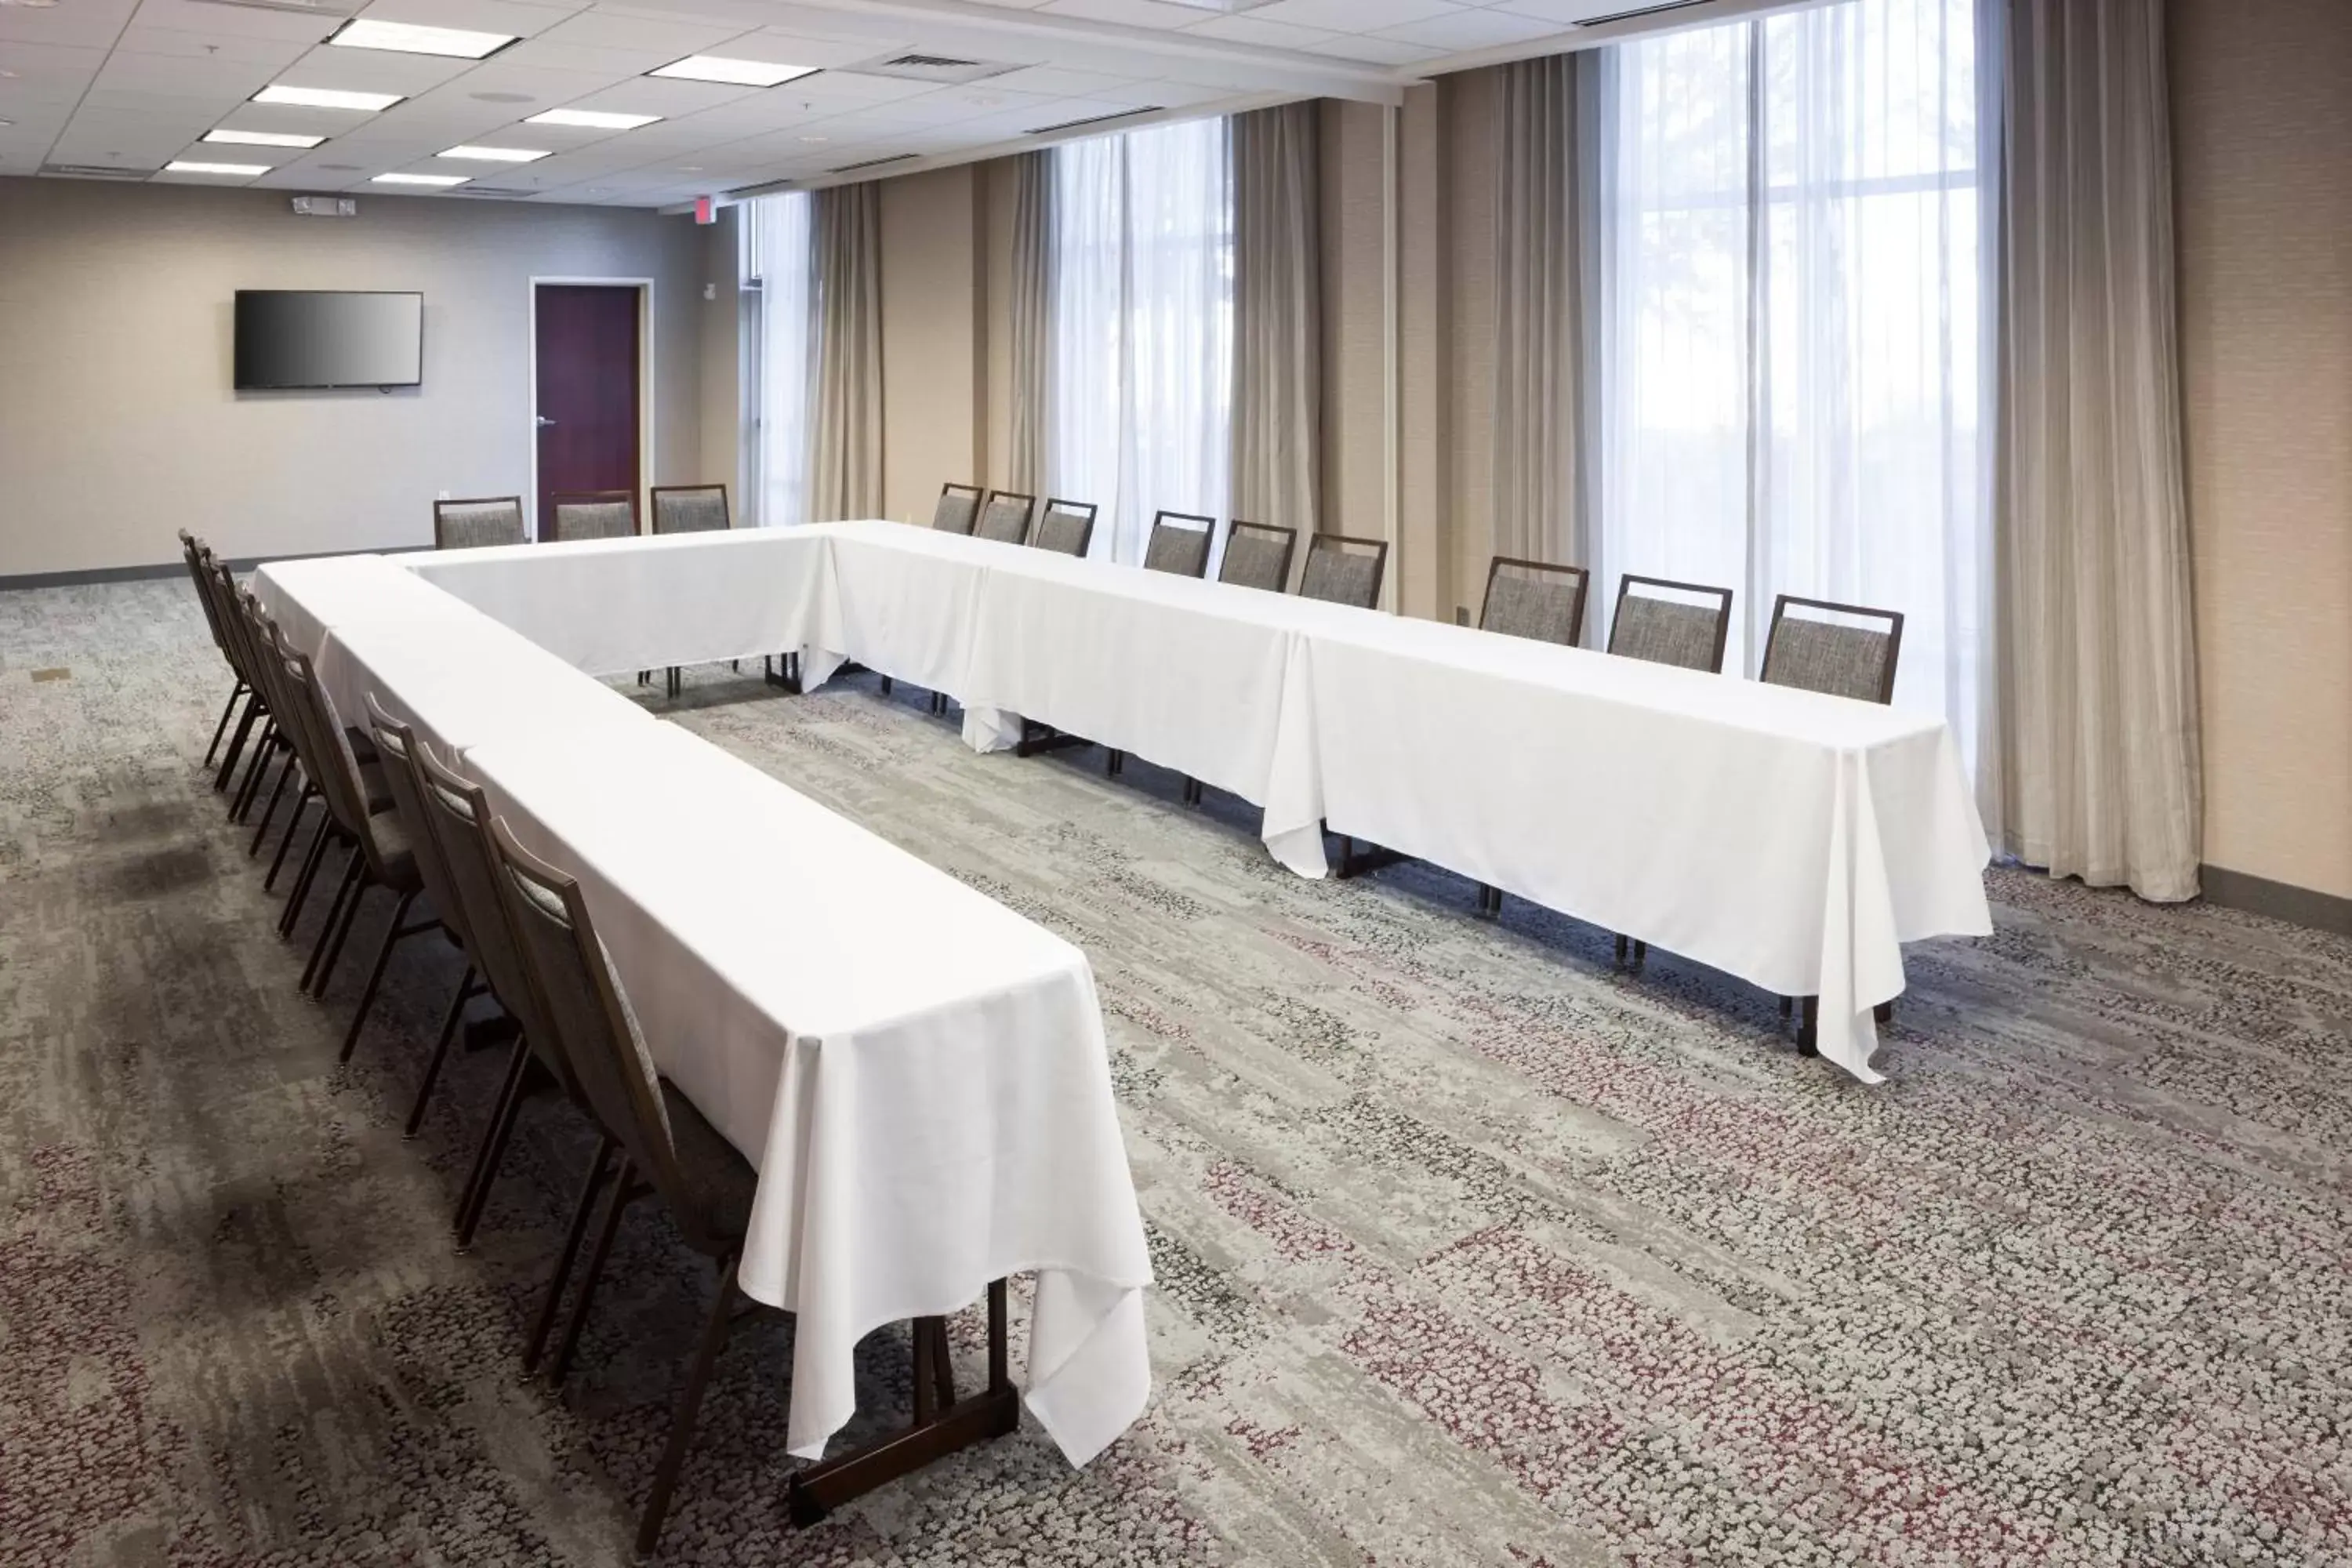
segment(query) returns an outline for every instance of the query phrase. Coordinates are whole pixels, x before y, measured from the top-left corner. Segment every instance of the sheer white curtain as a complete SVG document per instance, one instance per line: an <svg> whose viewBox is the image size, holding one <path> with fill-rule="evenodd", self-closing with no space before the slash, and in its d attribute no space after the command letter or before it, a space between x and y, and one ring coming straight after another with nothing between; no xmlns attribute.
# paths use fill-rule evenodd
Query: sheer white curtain
<svg viewBox="0 0 2352 1568"><path fill-rule="evenodd" d="M1125 562L1141 562L1154 514L1163 509L1221 515L1228 492L1233 328L1233 221L1226 122L1215 118L1069 143L1055 149L1049 488L1054 495L1099 505L1091 553Z"/></svg>
<svg viewBox="0 0 2352 1568"><path fill-rule="evenodd" d="M756 520L762 527L805 521L809 515L812 447L810 413L815 361L812 317L813 237L811 196L804 193L790 193L754 199L743 207L741 276L759 279L758 328L751 345L757 365L744 382L756 403L757 433L751 466Z"/></svg>
<svg viewBox="0 0 2352 1568"><path fill-rule="evenodd" d="M1737 588L1741 605L1727 663L1755 672L1779 592L1902 611L1906 618L1895 702L1946 714L1971 758L1979 722L1990 541L1983 481L1985 265L1979 249L1979 106L1974 0L1846 0L1840 4L1645 41L1619 50L1612 73L1609 258L1604 331L1603 553L1611 569Z"/></svg>

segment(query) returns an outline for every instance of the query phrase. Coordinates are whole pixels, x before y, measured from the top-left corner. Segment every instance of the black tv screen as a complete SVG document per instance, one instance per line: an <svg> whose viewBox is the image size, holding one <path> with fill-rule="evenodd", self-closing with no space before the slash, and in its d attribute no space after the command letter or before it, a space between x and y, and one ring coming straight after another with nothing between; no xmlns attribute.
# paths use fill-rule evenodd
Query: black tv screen
<svg viewBox="0 0 2352 1568"><path fill-rule="evenodd" d="M409 386L422 384L422 295L415 292L344 292L238 289L235 302L235 385L237 390Z"/></svg>

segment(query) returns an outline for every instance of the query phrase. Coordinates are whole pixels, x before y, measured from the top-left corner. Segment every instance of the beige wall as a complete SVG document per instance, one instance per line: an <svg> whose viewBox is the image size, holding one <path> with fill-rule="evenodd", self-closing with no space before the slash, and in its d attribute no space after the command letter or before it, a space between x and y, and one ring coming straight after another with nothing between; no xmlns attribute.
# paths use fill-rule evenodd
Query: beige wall
<svg viewBox="0 0 2352 1568"><path fill-rule="evenodd" d="M886 181L881 184L885 512L895 520L929 521L943 482L968 482L983 463L977 395L986 355L982 319L986 295L980 260L982 165L963 165Z"/></svg>
<svg viewBox="0 0 2352 1568"><path fill-rule="evenodd" d="M2205 860L2210 865L2343 898L2352 897L2352 6L2342 0L2173 0L2169 37L2175 133L2184 400L2206 766Z"/></svg>
<svg viewBox="0 0 2352 1568"><path fill-rule="evenodd" d="M732 312L732 301L701 301L703 241L689 220L609 209L362 196L355 219L295 218L282 193L0 178L0 576L168 563L176 557L175 527L190 525L231 557L427 544L434 496L521 493L530 486L529 280L534 276L653 278L656 438L646 462L647 482L699 479L702 312ZM231 389L232 298L237 288L414 289L425 294L425 374L418 390L238 394Z"/></svg>

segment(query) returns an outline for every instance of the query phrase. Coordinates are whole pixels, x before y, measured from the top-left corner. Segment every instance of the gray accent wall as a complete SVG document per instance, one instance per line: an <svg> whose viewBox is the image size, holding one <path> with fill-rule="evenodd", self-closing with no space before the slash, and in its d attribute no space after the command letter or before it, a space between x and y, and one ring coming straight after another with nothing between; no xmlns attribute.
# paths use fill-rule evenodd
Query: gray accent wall
<svg viewBox="0 0 2352 1568"><path fill-rule="evenodd" d="M654 438L645 456L645 482L734 481L734 472L703 473L712 449L732 453L732 434L704 443L706 313L720 312L730 333L735 303L726 289L704 300L709 250L732 230L700 230L688 218L624 209L361 194L354 219L296 218L285 192L0 177L0 578L172 563L182 525L205 536L224 556L247 557L429 545L434 496L527 493L531 479L530 287L532 277L652 279ZM232 296L238 288L417 289L425 295L425 383L415 390L237 393L231 388Z"/></svg>

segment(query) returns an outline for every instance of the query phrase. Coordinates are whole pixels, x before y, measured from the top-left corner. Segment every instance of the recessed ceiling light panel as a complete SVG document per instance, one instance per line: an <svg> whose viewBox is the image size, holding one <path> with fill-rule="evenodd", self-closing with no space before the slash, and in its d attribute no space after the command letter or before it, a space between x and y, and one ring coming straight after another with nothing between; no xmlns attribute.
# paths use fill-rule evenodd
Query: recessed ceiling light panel
<svg viewBox="0 0 2352 1568"><path fill-rule="evenodd" d="M466 184L471 176L410 173L387 173L373 176L371 183L446 188Z"/></svg>
<svg viewBox="0 0 2352 1568"><path fill-rule="evenodd" d="M550 151L467 144L462 144L443 151L439 155L444 158L512 163L527 163L551 155Z"/></svg>
<svg viewBox="0 0 2352 1568"><path fill-rule="evenodd" d="M254 103L375 112L402 101L404 94L346 90L272 84L253 96Z"/></svg>
<svg viewBox="0 0 2352 1568"><path fill-rule="evenodd" d="M815 68L710 55L696 55L650 71L650 76L759 88L772 87L815 73Z"/></svg>
<svg viewBox="0 0 2352 1568"><path fill-rule="evenodd" d="M620 131L640 128L658 121L662 116L572 109L558 109L530 117L524 123Z"/></svg>
<svg viewBox="0 0 2352 1568"><path fill-rule="evenodd" d="M268 173L272 165L220 163L202 161L177 160L165 164L165 171L170 173L215 175L251 178Z"/></svg>
<svg viewBox="0 0 2352 1568"><path fill-rule="evenodd" d="M307 150L319 146L326 140L325 136L218 128L205 133L202 140L207 143L262 146Z"/></svg>
<svg viewBox="0 0 2352 1568"><path fill-rule="evenodd" d="M335 46L479 60L515 41L514 35L425 26L361 17L349 22L327 41Z"/></svg>

